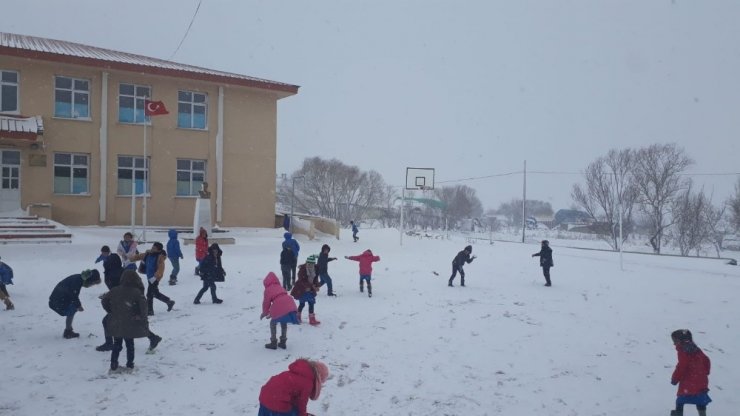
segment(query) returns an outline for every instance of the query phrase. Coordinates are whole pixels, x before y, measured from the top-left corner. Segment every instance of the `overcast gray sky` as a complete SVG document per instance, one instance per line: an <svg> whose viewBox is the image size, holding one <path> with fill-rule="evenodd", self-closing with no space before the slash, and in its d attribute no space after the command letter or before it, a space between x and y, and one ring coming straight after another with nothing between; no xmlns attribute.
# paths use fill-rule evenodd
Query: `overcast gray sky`
<svg viewBox="0 0 740 416"><path fill-rule="evenodd" d="M707 0L547 1L449 0L301 1L203 0L187 39L171 60L301 85L299 95L279 101L277 172L290 173L299 167L304 158L316 155L380 172L389 184L402 185L406 167L434 167L438 182L518 171L526 159L529 171L577 172L610 149L676 142L696 161L692 173L738 172L740 117L740 2ZM111 1L89 0L2 0L0 31L60 39L161 58L169 59L180 42L199 0L143 0ZM556 209L570 206L570 188L581 176L566 174L528 174L528 198L550 201ZM459 182L474 187L486 208L521 196L521 174ZM715 202L723 201L730 193L737 176L695 176L695 180L714 193Z"/></svg>

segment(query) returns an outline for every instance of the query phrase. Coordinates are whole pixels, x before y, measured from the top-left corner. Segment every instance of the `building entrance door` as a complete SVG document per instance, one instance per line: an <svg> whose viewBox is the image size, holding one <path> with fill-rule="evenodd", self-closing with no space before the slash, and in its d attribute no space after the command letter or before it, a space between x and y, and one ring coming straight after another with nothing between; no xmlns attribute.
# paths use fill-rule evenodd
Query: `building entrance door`
<svg viewBox="0 0 740 416"><path fill-rule="evenodd" d="M5 212L17 211L21 209L20 169L20 164L21 156L20 151L12 150L0 150L0 213Z"/></svg>

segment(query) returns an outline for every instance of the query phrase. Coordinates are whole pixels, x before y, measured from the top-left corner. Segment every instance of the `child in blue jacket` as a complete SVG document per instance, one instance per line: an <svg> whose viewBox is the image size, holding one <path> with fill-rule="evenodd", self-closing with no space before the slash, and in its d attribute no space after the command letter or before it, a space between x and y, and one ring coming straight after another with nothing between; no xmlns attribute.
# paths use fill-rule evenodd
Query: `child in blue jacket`
<svg viewBox="0 0 740 416"><path fill-rule="evenodd" d="M13 271L11 267L1 261L0 262L0 297L6 306L6 310L11 310L15 308L10 298L9 294L7 290L6 285L13 284L12 280L13 276Z"/></svg>
<svg viewBox="0 0 740 416"><path fill-rule="evenodd" d="M180 244L178 238L178 232L174 229L170 229L168 233L169 239L166 250L168 258L172 265L172 270L169 281L169 285L177 285L177 276L180 270L179 259L184 258L180 248Z"/></svg>

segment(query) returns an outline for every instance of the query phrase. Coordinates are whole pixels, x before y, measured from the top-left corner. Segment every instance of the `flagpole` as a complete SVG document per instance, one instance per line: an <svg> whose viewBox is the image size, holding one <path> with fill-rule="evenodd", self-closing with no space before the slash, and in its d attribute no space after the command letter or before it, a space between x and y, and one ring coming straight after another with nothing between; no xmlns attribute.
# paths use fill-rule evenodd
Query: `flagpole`
<svg viewBox="0 0 740 416"><path fill-rule="evenodd" d="M144 179L142 201L142 208L143 212L142 217L142 227L143 225L142 238L145 243L146 241L147 211L147 187L148 173L147 146L147 123L145 115L144 128Z"/></svg>

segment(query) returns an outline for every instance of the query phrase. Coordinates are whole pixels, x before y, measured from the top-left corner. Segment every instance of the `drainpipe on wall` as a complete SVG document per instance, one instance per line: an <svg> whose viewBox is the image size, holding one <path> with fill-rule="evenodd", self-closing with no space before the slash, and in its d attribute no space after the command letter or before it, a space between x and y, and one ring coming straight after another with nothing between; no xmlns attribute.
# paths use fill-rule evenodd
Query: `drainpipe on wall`
<svg viewBox="0 0 740 416"><path fill-rule="evenodd" d="M109 74L106 72L102 72L101 99L101 107L100 111L101 117L101 122L99 134L100 144L100 173L99 178L100 182L99 197L99 222L106 222L107 202L107 180L108 176L107 172L108 152L108 117L107 113L108 95L108 78Z"/></svg>
<svg viewBox="0 0 740 416"><path fill-rule="evenodd" d="M223 204L223 140L224 118L224 87L219 85L218 98L218 112L217 116L218 122L218 128L216 136L216 223L222 222Z"/></svg>

